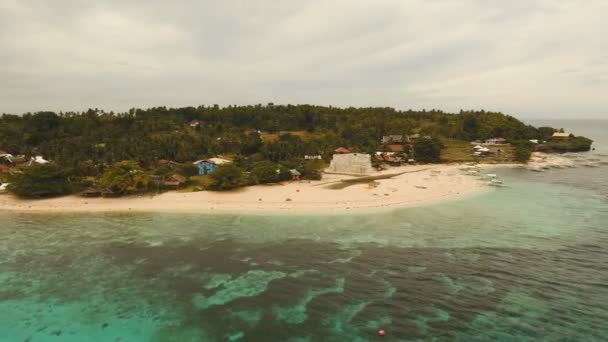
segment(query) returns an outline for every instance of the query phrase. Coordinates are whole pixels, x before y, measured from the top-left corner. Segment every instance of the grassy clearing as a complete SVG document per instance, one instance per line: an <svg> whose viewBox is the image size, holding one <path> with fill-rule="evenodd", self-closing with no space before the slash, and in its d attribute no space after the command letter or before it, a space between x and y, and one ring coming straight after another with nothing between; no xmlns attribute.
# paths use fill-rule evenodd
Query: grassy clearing
<svg viewBox="0 0 608 342"><path fill-rule="evenodd" d="M303 141L309 141L316 134L303 130L299 131L283 131L272 133L266 132L262 132L261 134L261 138L263 142L273 142L278 140L280 136L281 135L285 134L289 134L300 137Z"/></svg>
<svg viewBox="0 0 608 342"><path fill-rule="evenodd" d="M514 156L513 147L509 145L503 146L486 146L491 150L495 152L494 154L484 157L479 157L473 156L474 149L474 145L470 144L469 142L456 140L445 140L443 142L445 146L440 156L442 161L447 162L473 162L496 163L505 163L515 161Z"/></svg>

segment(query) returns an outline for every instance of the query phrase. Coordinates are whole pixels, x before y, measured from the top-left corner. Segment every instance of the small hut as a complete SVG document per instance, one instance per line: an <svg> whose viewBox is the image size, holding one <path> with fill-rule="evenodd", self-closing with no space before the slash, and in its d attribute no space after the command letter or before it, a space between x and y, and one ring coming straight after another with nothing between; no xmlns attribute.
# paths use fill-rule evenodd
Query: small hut
<svg viewBox="0 0 608 342"><path fill-rule="evenodd" d="M175 174L174 175L168 176L165 180L164 184L165 188L172 190L176 190L180 188L187 182L187 178L181 175Z"/></svg>
<svg viewBox="0 0 608 342"><path fill-rule="evenodd" d="M84 191L80 194L84 197L88 197L90 198L94 197L98 197L102 196L102 191L98 189L94 188L89 188Z"/></svg>
<svg viewBox="0 0 608 342"><path fill-rule="evenodd" d="M101 196L105 198L110 198L119 197L120 195L120 194L113 191L109 189L108 189L101 191Z"/></svg>
<svg viewBox="0 0 608 342"><path fill-rule="evenodd" d="M301 178L301 174L298 170L294 169L290 169L292 170L289 170L292 178L292 181L299 181Z"/></svg>

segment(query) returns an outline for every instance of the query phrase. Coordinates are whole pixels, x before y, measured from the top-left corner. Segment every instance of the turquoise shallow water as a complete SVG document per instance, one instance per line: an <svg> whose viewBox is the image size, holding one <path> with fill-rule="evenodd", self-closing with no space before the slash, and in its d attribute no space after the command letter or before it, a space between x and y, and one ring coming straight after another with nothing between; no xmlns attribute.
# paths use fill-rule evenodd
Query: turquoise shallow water
<svg viewBox="0 0 608 342"><path fill-rule="evenodd" d="M321 340L350 341L374 339L377 328L388 330L387 340L502 340L506 341L545 340L603 340L608 332L608 229L608 202L597 192L557 184L528 182L514 171L502 171L512 186L465 200L374 215L322 217L287 217L176 215L2 215L0 251L0 341L134 341Z"/></svg>
<svg viewBox="0 0 608 342"><path fill-rule="evenodd" d="M364 215L266 217L231 215L133 214L91 215L41 215L0 213L0 341L359 341L380 340L375 331L385 328L388 341L605 341L608 333L608 167L554 170L539 174L518 170L498 170L509 186L469 198L431 206Z"/></svg>

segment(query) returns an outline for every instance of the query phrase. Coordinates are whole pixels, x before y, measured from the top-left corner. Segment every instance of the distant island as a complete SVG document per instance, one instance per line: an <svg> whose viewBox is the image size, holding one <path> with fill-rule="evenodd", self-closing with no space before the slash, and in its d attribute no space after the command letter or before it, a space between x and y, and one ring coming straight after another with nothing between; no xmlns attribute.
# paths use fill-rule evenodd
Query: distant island
<svg viewBox="0 0 608 342"><path fill-rule="evenodd" d="M390 108L341 108L306 105L269 105L219 107L218 105L180 108L133 109L125 113L116 113L93 109L83 112L42 112L19 115L4 114L0 119L0 182L4 190L23 198L44 198L72 194L90 197L113 197L178 190L184 192L231 190L247 186L272 183L318 181L325 175L368 176L389 168L401 168L408 165L421 170L423 165L465 163L526 163L535 151L553 153L588 151L593 141L553 127L532 127L511 116L496 112L468 111L452 114L437 110L401 111Z"/></svg>

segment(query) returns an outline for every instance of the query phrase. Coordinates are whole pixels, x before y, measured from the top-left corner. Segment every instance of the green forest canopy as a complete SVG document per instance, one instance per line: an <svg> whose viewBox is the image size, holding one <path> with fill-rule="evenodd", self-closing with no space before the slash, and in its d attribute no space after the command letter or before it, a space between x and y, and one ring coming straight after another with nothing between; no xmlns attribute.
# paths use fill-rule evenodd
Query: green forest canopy
<svg viewBox="0 0 608 342"><path fill-rule="evenodd" d="M497 112L475 111L462 111L455 115L436 110L426 111L399 111L392 108L342 108L307 105L268 105L219 107L218 105L180 108L157 107L144 110L132 109L125 113L108 113L95 109L80 113L73 112L61 113L48 112L28 113L20 116L5 114L0 117L0 149L14 154L39 155L68 167L77 167L83 163L109 165L122 160L134 160L145 168L151 168L160 158L183 163L219 154L252 157L256 160L285 161L318 154L328 158L337 146L348 146L363 152L378 151L382 135L418 133L435 137L470 141L500 136L510 140L549 139L555 128L537 128L523 123L514 117ZM276 139L263 141L257 132L283 132L300 132L300 134L282 134Z"/></svg>

